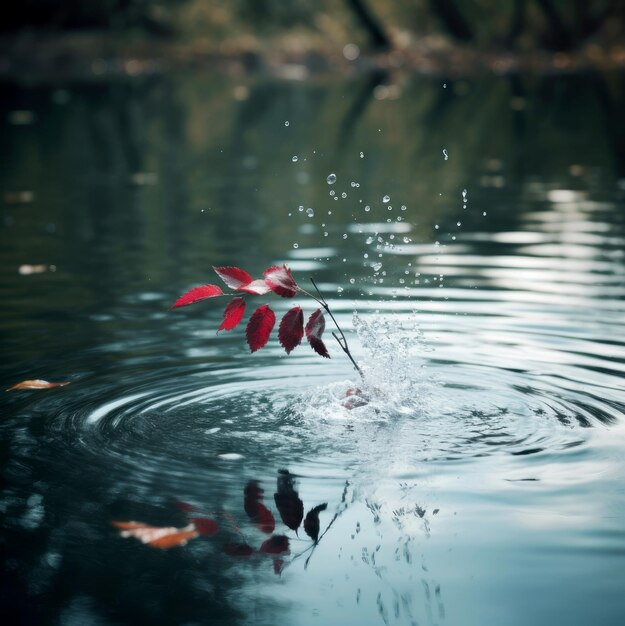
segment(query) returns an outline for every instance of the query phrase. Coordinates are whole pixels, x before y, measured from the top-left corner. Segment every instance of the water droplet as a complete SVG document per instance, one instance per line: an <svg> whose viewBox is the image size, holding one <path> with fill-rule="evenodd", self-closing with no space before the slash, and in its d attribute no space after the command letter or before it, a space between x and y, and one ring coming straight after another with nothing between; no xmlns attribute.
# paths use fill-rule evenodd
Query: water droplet
<svg viewBox="0 0 625 626"><path fill-rule="evenodd" d="M376 262L372 264L372 268L377 272L378 271L382 268L382 263L380 262Z"/></svg>
<svg viewBox="0 0 625 626"><path fill-rule="evenodd" d="M284 127L288 127L289 125L289 121L285 121L284 125L286 126Z"/></svg>
<svg viewBox="0 0 625 626"><path fill-rule="evenodd" d="M352 185L350 186L354 188L358 185L357 184L355 181L351 181L350 185Z"/></svg>
<svg viewBox="0 0 625 626"><path fill-rule="evenodd" d="M323 235L324 237L328 237L328 232L324 232Z"/></svg>
<svg viewBox="0 0 625 626"><path fill-rule="evenodd" d="M304 206L302 205L301 204L298 208L299 212L303 212L304 210Z"/></svg>
<svg viewBox="0 0 625 626"><path fill-rule="evenodd" d="M314 215L314 210L312 208L308 208L306 211L307 216L309 217L313 217Z"/></svg>
<svg viewBox="0 0 625 626"><path fill-rule="evenodd" d="M348 237L348 236L345 232L342 236L343 239L347 239Z"/></svg>
<svg viewBox="0 0 625 626"><path fill-rule="evenodd" d="M459 221L455 224L459 227L461 226L461 222Z"/></svg>
<svg viewBox="0 0 625 626"><path fill-rule="evenodd" d="M366 253L364 253L363 256L363 258L367 259L369 255Z"/></svg>
<svg viewBox="0 0 625 626"><path fill-rule="evenodd" d="M327 177L327 183L330 185L334 184L336 182L337 178L335 173L330 173Z"/></svg>
<svg viewBox="0 0 625 626"><path fill-rule="evenodd" d="M400 207L401 211L406 211L407 209L406 205L403 205Z"/></svg>
<svg viewBox="0 0 625 626"><path fill-rule="evenodd" d="M298 243L294 243L293 246L294 249L297 249L299 247Z"/></svg>
<svg viewBox="0 0 625 626"><path fill-rule="evenodd" d="M434 228L438 230L439 229L439 225L437 224L436 223L434 227L436 227Z"/></svg>
<svg viewBox="0 0 625 626"><path fill-rule="evenodd" d="M337 287L337 293L342 293L344 291L342 287L338 286L340 287Z"/></svg>
<svg viewBox="0 0 625 626"><path fill-rule="evenodd" d="M355 280L354 278L350 278L349 280L350 284L353 284L351 285L355 284Z"/></svg>
<svg viewBox="0 0 625 626"><path fill-rule="evenodd" d="M366 239L366 244L370 244L373 243L373 236L372 238L371 236Z"/></svg>
<svg viewBox="0 0 625 626"><path fill-rule="evenodd" d="M447 88L447 84L445 83L443 83L443 88Z"/></svg>
<svg viewBox="0 0 625 626"><path fill-rule="evenodd" d="M364 156L364 152L361 151L360 153L360 157L361 159L364 158L365 154Z"/></svg>
<svg viewBox="0 0 625 626"><path fill-rule="evenodd" d="M335 190L331 190L329 193L329 194L331 197L335 196L335 192L336 194Z"/></svg>
<svg viewBox="0 0 625 626"><path fill-rule="evenodd" d="M368 205L367 204L364 208L365 211L368 212L370 211L370 206Z"/></svg>
<svg viewBox="0 0 625 626"><path fill-rule="evenodd" d="M485 211L481 214L484 216L488 215L487 214L487 212Z"/></svg>
<svg viewBox="0 0 625 626"><path fill-rule="evenodd" d="M446 149L443 149L444 160L447 161L449 157L448 153Z"/></svg>
<svg viewBox="0 0 625 626"><path fill-rule="evenodd" d="M347 193L346 192L342 192L341 194L341 198L345 199L347 197Z"/></svg>
<svg viewBox="0 0 625 626"><path fill-rule="evenodd" d="M292 158L292 162L294 162L294 163L298 161L298 157L297 155L293 155Z"/></svg>
<svg viewBox="0 0 625 626"><path fill-rule="evenodd" d="M386 195L383 198L383 202L386 203L388 203L390 200L390 196Z"/></svg>

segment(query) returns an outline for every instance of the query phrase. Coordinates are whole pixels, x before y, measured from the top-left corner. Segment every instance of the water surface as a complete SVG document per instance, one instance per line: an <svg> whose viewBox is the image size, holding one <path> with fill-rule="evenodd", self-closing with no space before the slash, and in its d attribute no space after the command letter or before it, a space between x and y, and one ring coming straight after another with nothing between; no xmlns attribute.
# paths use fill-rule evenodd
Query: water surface
<svg viewBox="0 0 625 626"><path fill-rule="evenodd" d="M3 393L1 422L2 611L24 624L571 624L621 624L625 618L625 383L625 173L623 169L622 76L504 77L466 80L379 75L294 82L192 74L60 84L2 85L0 282L3 389L25 378L72 382L58 389ZM288 262L303 287L313 275L340 321L366 377L364 384L327 334L332 360L321 359L305 344L286 357L274 336L266 348L250 356L242 329L216 335L223 306L211 301L168 313L173 300L190 287L216 281L211 265L239 265L257 276L270 264ZM220 533L164 552L119 536L110 521L137 520L158 526L185 526L180 501L219 521ZM256 548L267 538L245 516L243 490L250 480L257 481L291 548L277 560L259 553L246 560L223 554L223 544L244 538ZM272 497L286 468L306 509L328 503L320 518L322 538L318 545L282 524ZM279 315L295 303L312 313L315 302L272 298L271 305ZM346 392L357 384L371 401L348 409Z"/></svg>

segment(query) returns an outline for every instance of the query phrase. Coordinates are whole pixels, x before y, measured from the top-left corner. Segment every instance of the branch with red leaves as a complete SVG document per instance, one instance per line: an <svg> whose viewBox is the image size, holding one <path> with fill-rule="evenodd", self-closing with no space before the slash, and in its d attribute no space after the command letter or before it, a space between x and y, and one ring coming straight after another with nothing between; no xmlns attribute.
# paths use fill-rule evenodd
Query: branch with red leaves
<svg viewBox="0 0 625 626"><path fill-rule="evenodd" d="M285 313L280 322L278 332L278 339L288 355L300 344L304 335L314 351L322 357L331 358L322 338L325 327L324 311L329 315L337 330L332 335L362 378L362 372L352 356L345 335L312 277L311 279L316 295L298 286L287 264L280 266L272 266L263 271L263 279L255 279L242 269L235 267L214 267L215 272L233 292L251 295L265 295L271 292L285 298L291 298L300 293L312 298L322 307L313 312L304 327L304 314L300 306L295 306ZM246 328L246 336L251 352L255 352L266 345L276 322L276 316L268 304L263 304L255 309L248 321ZM232 295L234 293L224 293L218 285L207 284L190 290L177 299L170 309L186 306L211 298ZM243 319L246 307L245 295L235 295L226 306L218 331L234 329Z"/></svg>

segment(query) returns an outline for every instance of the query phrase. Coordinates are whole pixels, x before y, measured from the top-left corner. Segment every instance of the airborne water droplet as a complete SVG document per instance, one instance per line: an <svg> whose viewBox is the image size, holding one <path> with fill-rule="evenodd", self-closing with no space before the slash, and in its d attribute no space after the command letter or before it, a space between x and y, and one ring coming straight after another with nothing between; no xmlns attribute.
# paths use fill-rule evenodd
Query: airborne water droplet
<svg viewBox="0 0 625 626"><path fill-rule="evenodd" d="M286 126L284 127L288 127L289 125L289 121L285 121L284 125Z"/></svg>
<svg viewBox="0 0 625 626"><path fill-rule="evenodd" d="M330 173L327 177L327 183L330 185L334 184L336 182L337 178L335 173Z"/></svg>
<svg viewBox="0 0 625 626"><path fill-rule="evenodd" d="M314 215L314 210L312 208L308 208L306 211L307 216L309 217L313 217Z"/></svg>
<svg viewBox="0 0 625 626"><path fill-rule="evenodd" d="M388 203L390 200L390 196L386 195L383 198L383 202L386 203Z"/></svg>
<svg viewBox="0 0 625 626"><path fill-rule="evenodd" d="M297 249L299 247L298 243L294 243L293 246L294 249Z"/></svg>
<svg viewBox="0 0 625 626"><path fill-rule="evenodd" d="M443 149L444 160L447 161L449 157L448 153L446 149Z"/></svg>
<svg viewBox="0 0 625 626"><path fill-rule="evenodd" d="M294 163L298 161L298 157L297 155L293 155L292 158L292 162L294 162Z"/></svg>

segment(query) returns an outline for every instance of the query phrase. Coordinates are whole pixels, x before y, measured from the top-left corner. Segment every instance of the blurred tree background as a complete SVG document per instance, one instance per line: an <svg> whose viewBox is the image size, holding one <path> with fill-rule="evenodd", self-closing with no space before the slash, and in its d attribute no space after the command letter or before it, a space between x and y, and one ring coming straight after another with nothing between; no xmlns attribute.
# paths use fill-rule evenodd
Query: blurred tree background
<svg viewBox="0 0 625 626"><path fill-rule="evenodd" d="M194 46L200 51L230 53L272 50L287 53L330 53L341 50L348 41L364 52L377 52L393 50L417 50L426 43L430 50L459 45L485 51L541 50L571 52L590 46L600 50L622 49L625 30L625 0L410 0L271 0L68 0L23 0L17 3L4 3L0 25L4 37L70 34L78 32L117 37L121 41L140 38Z"/></svg>

